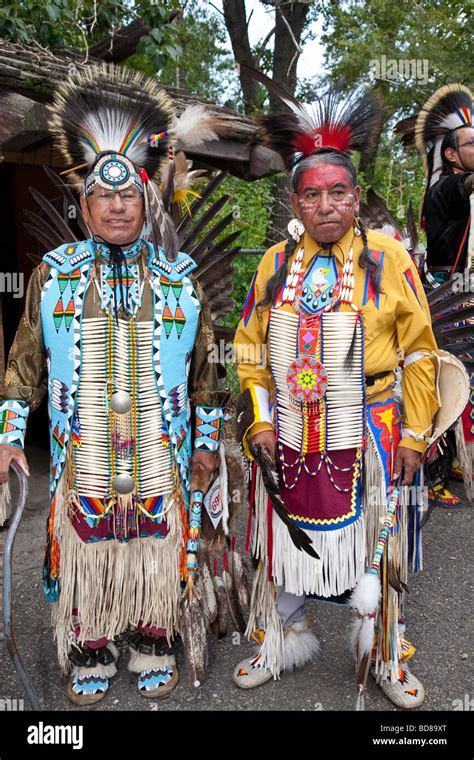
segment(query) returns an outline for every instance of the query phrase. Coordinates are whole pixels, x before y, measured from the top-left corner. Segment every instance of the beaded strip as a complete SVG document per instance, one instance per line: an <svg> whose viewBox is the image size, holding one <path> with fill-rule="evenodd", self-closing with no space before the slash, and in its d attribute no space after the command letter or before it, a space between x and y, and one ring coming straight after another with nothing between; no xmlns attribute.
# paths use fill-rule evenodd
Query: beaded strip
<svg viewBox="0 0 474 760"><path fill-rule="evenodd" d="M140 475L141 471L140 452L140 433L138 401L139 395L139 378L137 358L138 336L137 337L135 318L132 318L129 324L129 353L130 357L129 374L129 378L132 400L132 438L134 442L133 451L133 455L132 476L135 482L135 487L132 496L132 504L129 510L132 515L136 517L137 533L138 535L138 519L139 515L137 508L142 505L141 494L141 484Z"/></svg>
<svg viewBox="0 0 474 760"><path fill-rule="evenodd" d="M187 570L197 568L197 556L200 532L202 521L202 515L203 493L200 491L193 491L188 522L188 537L186 551L187 557L186 564Z"/></svg>
<svg viewBox="0 0 474 760"><path fill-rule="evenodd" d="M107 339L106 362L106 370L107 384L104 390L107 415L107 438L111 440L113 425L112 411L110 405L110 400L114 390L112 377L114 373L113 363L113 318L109 312L107 323ZM107 495L108 504L107 505L107 512L113 507L113 501L112 492L113 494L112 481L116 474L116 459L117 459L115 446L108 446L109 474L110 472L109 485L109 491Z"/></svg>
<svg viewBox="0 0 474 760"><path fill-rule="evenodd" d="M358 448L353 464L346 468L342 468L335 465L327 454L327 409L323 399L320 399L318 413L303 416L303 430L302 453L292 464L285 463L282 443L277 438L277 447L281 468L282 478L286 488L291 489L295 487L299 479L303 465L308 475L316 476L319 472L324 461L327 472L333 486L341 493L349 493L352 489L352 484L348 489L337 486L330 468L340 472L348 472L359 466L363 446ZM355 327L360 324L362 329L362 322L359 308L353 304L354 279L353 262L353 246L351 245L348 256L341 273L337 278L333 296L328 304L319 311L315 318L320 322L323 313L333 310L343 303L348 304L358 315ZM274 306L276 308L284 303L293 303L296 295L301 289L305 273L302 264L304 253L304 249L300 247L293 261L286 282L282 301ZM308 450L310 432L309 426L314 423L319 416L319 450L322 454L315 472L308 468L305 456ZM315 358L324 364L324 343L323 330L320 328L315 353ZM288 483L285 470L294 470L296 466L297 470L292 484ZM364 342L362 333L362 349L361 364L363 368L363 356ZM362 381L363 393L363 404L365 404L365 389ZM278 409L276 409L277 423L278 430Z"/></svg>
<svg viewBox="0 0 474 760"><path fill-rule="evenodd" d="M293 303L295 297L297 286L301 278L301 275L304 274L303 265L304 249L302 245L297 252L292 262L286 281L282 296L282 301L275 305L280 306L284 303Z"/></svg>
<svg viewBox="0 0 474 760"><path fill-rule="evenodd" d="M394 488L387 510L379 536L369 572L376 575L379 571L381 562L388 539L399 497L399 488Z"/></svg>

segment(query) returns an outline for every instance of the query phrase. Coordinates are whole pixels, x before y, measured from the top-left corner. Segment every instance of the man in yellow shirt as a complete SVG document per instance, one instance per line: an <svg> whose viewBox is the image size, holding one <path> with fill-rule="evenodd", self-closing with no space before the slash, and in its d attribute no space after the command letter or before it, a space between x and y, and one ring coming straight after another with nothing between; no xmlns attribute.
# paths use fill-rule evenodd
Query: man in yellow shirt
<svg viewBox="0 0 474 760"><path fill-rule="evenodd" d="M283 149L279 117L266 117L268 143L280 151L292 173L293 192L291 199L296 218L288 227L294 237L267 250L254 277L234 341L242 394L237 423L245 452L250 459L260 445L276 463L281 497L292 522L307 533L319 560L294 547L288 529L270 505L259 470L253 465L251 496L253 518L252 549L258 561L249 626L260 645L258 656L238 664L233 679L240 688L251 688L313 659L319 647L306 619L305 596L338 597L353 589L373 559L393 482L413 484L438 405L436 386L437 351L424 292L409 255L398 241L364 228L358 216L360 193L354 168L346 153L356 142L333 134L306 150ZM410 552L415 565L419 564L419 505L422 483L418 473L412 504L397 507L389 541L380 567L381 600L375 616L376 634L372 655L372 669L387 696L399 706L416 708L424 699L424 688L404 664L414 650L404 639L402 599L409 564L408 521L415 526ZM402 360L401 398L397 398L396 370Z"/></svg>

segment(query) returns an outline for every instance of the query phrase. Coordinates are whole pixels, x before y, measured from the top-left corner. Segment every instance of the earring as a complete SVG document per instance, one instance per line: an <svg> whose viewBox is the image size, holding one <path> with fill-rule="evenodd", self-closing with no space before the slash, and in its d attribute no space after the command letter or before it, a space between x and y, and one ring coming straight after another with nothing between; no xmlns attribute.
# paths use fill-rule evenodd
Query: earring
<svg viewBox="0 0 474 760"><path fill-rule="evenodd" d="M296 218L293 218L288 224L287 229L291 237L294 241L298 243L305 230L304 226L302 222Z"/></svg>
<svg viewBox="0 0 474 760"><path fill-rule="evenodd" d="M354 219L354 234L357 236L361 236L362 232L360 227L361 221L360 217L356 216Z"/></svg>

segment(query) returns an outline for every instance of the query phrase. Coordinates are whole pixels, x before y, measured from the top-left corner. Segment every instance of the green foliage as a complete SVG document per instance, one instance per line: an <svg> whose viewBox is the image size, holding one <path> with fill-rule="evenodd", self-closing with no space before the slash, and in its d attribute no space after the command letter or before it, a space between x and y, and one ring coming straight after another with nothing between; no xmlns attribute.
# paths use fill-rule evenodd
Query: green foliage
<svg viewBox="0 0 474 760"><path fill-rule="evenodd" d="M127 7L117 0L106 0L97 4L92 0L22 0L22 3L8 4L3 2L0 6L0 36L23 44L38 44L44 47L59 48L67 47L84 50L88 46L105 37L113 26L129 22L132 18Z"/></svg>
<svg viewBox="0 0 474 760"><path fill-rule="evenodd" d="M189 92L222 103L229 100L228 82L233 70L233 58L224 47L226 40L226 31L219 14L196 0L186 3L183 20L175 23L176 43L180 51L177 56L168 55L157 69L157 76L162 83L176 86L176 65L180 68L185 80L185 89Z"/></svg>
<svg viewBox="0 0 474 760"><path fill-rule="evenodd" d="M370 185L383 197L392 213L404 224L410 198L417 215L424 190L423 167L417 152L403 150L391 131L397 120L416 111L436 88L447 82L470 82L472 78L469 52L472 47L472 2L465 0L375 0L342 0L338 2L319 0L311 3L301 42L302 46L309 45L317 36L325 47L327 69L332 80L345 79L348 92L357 87L372 87L377 83L387 104L388 118L374 165L366 175L360 174L360 183L365 191ZM63 0L27 0L17 3L0 0L0 36L27 45L54 48L68 47L83 52L115 30L139 18L152 29L127 64L170 85L176 85L178 68L187 91L242 111L242 99L222 16L210 3L203 0ZM229 193L236 217L231 228L240 230L239 244L245 249L264 248L272 197L272 178L251 183L229 177L216 194ZM237 305L223 322L229 326L236 327L252 275L261 254L244 254L237 257L234 266L234 298ZM299 79L296 94L305 102L310 102L321 90L324 79L322 73L316 77ZM415 61L398 79L378 73L375 66L390 60ZM271 43L260 54L259 67L271 76L273 56ZM259 107L263 112L268 108L268 98L262 87ZM169 19L170 12L184 7L182 18ZM427 61L427 82L419 76ZM323 26L310 25L321 18Z"/></svg>
<svg viewBox="0 0 474 760"><path fill-rule="evenodd" d="M170 59L174 60L180 56L182 50L177 39L177 24L173 21L168 21L168 14L174 9L179 8L179 0L142 0L135 2L124 3L119 0L58 0L22 0L22 3L8 4L3 1L0 5L0 36L15 42L51 48L71 48L86 53L89 47L105 38L115 30L126 25L139 18L152 29L150 33L141 43L149 62L154 67L154 71Z"/></svg>
<svg viewBox="0 0 474 760"><path fill-rule="evenodd" d="M271 182L268 178L255 182L248 182L229 175L213 196L213 201L225 195L229 195L230 199L217 217L213 219L212 225L230 212L234 213L235 218L223 234L224 236L238 230L240 234L237 242L244 251L257 249L257 253L240 253L234 260L233 268L234 272L233 281L234 287L232 296L236 303L234 309L220 321L225 326L235 328L238 323L250 283L264 250L268 215L271 199ZM198 184L195 189L199 192Z"/></svg>
<svg viewBox="0 0 474 760"><path fill-rule="evenodd" d="M269 211L271 203L271 179L265 179L254 182L248 182L229 176L220 188L220 192L229 194L234 211L238 215L231 228L240 231L238 242L244 251L257 249L258 253L241 253L234 260L234 274L233 281L234 287L232 295L235 302L234 308L222 321L224 325L235 328L240 318L242 309L253 275L256 270L265 246L267 224Z"/></svg>
<svg viewBox="0 0 474 760"><path fill-rule="evenodd" d="M326 65L333 81L344 80L349 92L358 86L369 88L377 85L387 106L388 121L381 139L371 179L360 177L362 186L371 185L385 200L390 210L403 224L410 198L417 216L424 190L425 180L421 161L417 150L404 150L393 134L393 127L398 120L417 111L437 88L449 82L470 82L472 78L469 51L472 46L472 3L465 0L400 0L396 3L386 0L374 0L369 4L360 0L345 0L340 3L322 3L319 8L323 18L323 33L321 38L326 50ZM308 99L320 87L321 77L299 83L300 89Z"/></svg>
<svg viewBox="0 0 474 760"><path fill-rule="evenodd" d="M370 182L361 173L358 180L365 191L370 185L383 198L392 215L396 217L402 226L406 226L408 207L411 200L416 219L418 219L425 187L425 182L423 166L417 151L407 152L391 133L382 135L376 160L373 178Z"/></svg>
<svg viewBox="0 0 474 760"><path fill-rule="evenodd" d="M375 81L373 61L381 61L381 57L406 61L427 62L428 81L415 69L403 71L397 82L389 76L384 89L384 96L391 112L412 111L417 106L421 106L433 91L447 82L469 82L472 78L469 51L472 46L472 3L467 0L400 0L396 3L386 0L373 0L370 5L360 0L347 0L339 4L325 7L322 41L326 47L326 59L333 80L342 77L350 84L360 83L369 85Z"/></svg>

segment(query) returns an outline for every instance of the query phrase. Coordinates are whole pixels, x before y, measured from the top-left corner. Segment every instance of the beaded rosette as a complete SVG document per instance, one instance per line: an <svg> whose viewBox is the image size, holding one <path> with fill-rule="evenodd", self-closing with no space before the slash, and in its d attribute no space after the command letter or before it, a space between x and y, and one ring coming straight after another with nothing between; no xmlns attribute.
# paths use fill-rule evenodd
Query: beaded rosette
<svg viewBox="0 0 474 760"><path fill-rule="evenodd" d="M338 467L329 454L330 450L355 449L354 468L358 465L364 437L364 397L363 332L360 312L352 303L354 280L352 247L340 277L333 257L317 255L306 274L302 268L303 248L299 249L292 264L281 301L272 309L270 317L270 359L276 387L276 399L275 412L279 454L285 488L294 488L304 467L308 474L316 475L324 464L334 486L339 488L333 474ZM317 471L312 471L307 464L308 454L320 453ZM284 451L285 446L297 452L297 457L291 464L286 461ZM284 304L293 304L295 313L279 308ZM351 311L341 311L342 303L351 306Z"/></svg>

